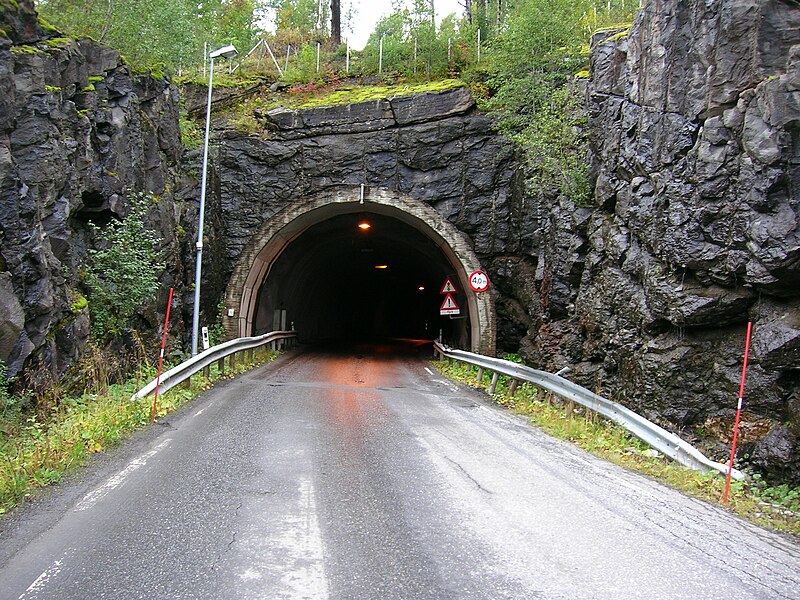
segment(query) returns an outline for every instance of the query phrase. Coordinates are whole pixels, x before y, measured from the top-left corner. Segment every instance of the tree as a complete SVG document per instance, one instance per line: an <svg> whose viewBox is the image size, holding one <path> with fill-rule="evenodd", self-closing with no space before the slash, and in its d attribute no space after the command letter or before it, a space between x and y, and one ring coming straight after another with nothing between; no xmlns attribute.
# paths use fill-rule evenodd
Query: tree
<svg viewBox="0 0 800 600"><path fill-rule="evenodd" d="M341 43L341 9L340 0L331 0L331 46L334 48L338 47Z"/></svg>
<svg viewBox="0 0 800 600"><path fill-rule="evenodd" d="M115 48L134 66L144 68L154 63L162 63L173 69L202 62L203 43L214 45L233 43L241 50L249 48L258 32L254 13L261 8L261 0L39 0L38 9L47 20L72 37L89 36Z"/></svg>

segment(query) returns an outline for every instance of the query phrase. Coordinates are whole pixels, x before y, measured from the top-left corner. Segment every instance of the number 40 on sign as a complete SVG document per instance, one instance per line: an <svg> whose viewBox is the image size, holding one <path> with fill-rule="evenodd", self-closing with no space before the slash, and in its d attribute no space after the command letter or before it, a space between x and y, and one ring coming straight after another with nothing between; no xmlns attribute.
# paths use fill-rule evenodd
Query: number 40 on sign
<svg viewBox="0 0 800 600"><path fill-rule="evenodd" d="M471 289L476 292L482 292L486 291L489 287L489 280L488 275L484 272L480 270L476 270L470 274L469 279L469 284Z"/></svg>

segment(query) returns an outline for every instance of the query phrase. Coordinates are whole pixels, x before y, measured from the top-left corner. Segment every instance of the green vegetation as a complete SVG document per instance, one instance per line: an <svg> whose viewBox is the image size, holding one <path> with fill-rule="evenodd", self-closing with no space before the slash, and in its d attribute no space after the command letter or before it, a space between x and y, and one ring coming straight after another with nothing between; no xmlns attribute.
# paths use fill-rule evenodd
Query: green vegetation
<svg viewBox="0 0 800 600"><path fill-rule="evenodd" d="M260 3L250 0L201 0L197 3L186 0L129 0L125 2L109 2L105 0L40 0L37 7L43 17L73 37L89 37L118 49L134 67L147 70L149 64L162 63L174 72L185 66L202 63L204 42L211 48L233 42L239 49L249 49L253 44L258 31L256 24Z"/></svg>
<svg viewBox="0 0 800 600"><path fill-rule="evenodd" d="M32 412L22 410L18 399L8 394L4 365L0 364L0 516L41 488L57 482L86 462L90 456L118 443L128 434L149 424L153 403L152 396L132 403L131 395L156 375L155 367L143 367L134 378L123 384L109 385L104 367L105 360L98 351L91 358L95 364L87 366L97 375L88 388L95 390L78 396L58 399L57 403L37 402L38 407L49 403L49 410ZM209 377L196 375L192 387L174 388L158 398L158 417L165 416L220 380L232 377L255 366L274 360L276 353L263 349L256 352L253 362L237 362L236 367L221 374L215 365L211 367Z"/></svg>
<svg viewBox="0 0 800 600"><path fill-rule="evenodd" d="M10 48L11 54L20 55L28 54L32 55L39 54L43 54L43 51L39 49L36 46L23 44L21 45L15 45Z"/></svg>
<svg viewBox="0 0 800 600"><path fill-rule="evenodd" d="M187 149L195 149L201 147L203 143L204 131L203 127L194 120L189 117L184 111L179 118L179 127L183 146Z"/></svg>
<svg viewBox="0 0 800 600"><path fill-rule="evenodd" d="M705 474L679 465L664 456L652 456L647 445L630 434L620 426L586 409L561 400L529 384L521 384L512 397L510 393L511 380L502 375L492 399L497 403L523 416L550 435L575 444L595 455L628 469L637 471L690 495L715 504L721 504L725 481L716 473ZM764 484L759 475L753 475L750 482L732 482L727 507L735 513L761 526L800 535L800 489L784 485L772 487ZM451 365L446 361L438 361L433 364L441 374L476 388L486 389L487 381L478 381L476 372L464 365Z"/></svg>
<svg viewBox="0 0 800 600"><path fill-rule="evenodd" d="M53 49L62 47L70 44L72 40L68 38L62 37L58 37L45 40L42 43L49 48Z"/></svg>
<svg viewBox="0 0 800 600"><path fill-rule="evenodd" d="M296 87L293 92L291 88L289 96L281 98L281 105L293 108L311 108L363 102L387 98L388 99L429 92L439 92L455 89L465 85L462 81L454 79L446 79L429 82L424 82L387 85L359 86L333 86L328 92L325 87L318 91L310 91L306 92Z"/></svg>
<svg viewBox="0 0 800 600"><path fill-rule="evenodd" d="M129 214L121 221L112 221L102 228L90 223L97 248L90 250L83 281L86 288L89 305L92 338L96 343L104 344L131 327L132 319L146 302L151 300L159 285L159 278L164 268L158 253L158 238L144 223L147 212L154 199L147 194L137 193L129 197Z"/></svg>
<svg viewBox="0 0 800 600"><path fill-rule="evenodd" d="M454 79L427 82L407 83L391 85L353 85L336 82L331 84L294 86L281 94L252 95L229 111L228 126L239 130L257 133L263 130L263 125L258 115L273 108L282 107L300 110L385 99L389 99L427 92L438 92L450 90L465 86L464 82ZM198 125L187 119L181 130L191 143L198 145L202 143L202 131ZM190 137L193 131L195 136Z"/></svg>
<svg viewBox="0 0 800 600"><path fill-rule="evenodd" d="M588 143L585 130L586 118L581 87L575 81L588 77L588 43L591 32L601 26L623 19L630 19L639 4L631 2L597 3L588 0L522 0L507 14L505 24L490 41L485 64L473 75L487 82L491 94L480 106L498 118L499 130L508 136L524 153L527 165L529 189L547 195L562 194L579 205L591 205L591 191L588 184Z"/></svg>
<svg viewBox="0 0 800 600"><path fill-rule="evenodd" d="M74 316L84 311L88 306L88 301L85 296L74 290L73 295L73 300L71 304L71 311Z"/></svg>

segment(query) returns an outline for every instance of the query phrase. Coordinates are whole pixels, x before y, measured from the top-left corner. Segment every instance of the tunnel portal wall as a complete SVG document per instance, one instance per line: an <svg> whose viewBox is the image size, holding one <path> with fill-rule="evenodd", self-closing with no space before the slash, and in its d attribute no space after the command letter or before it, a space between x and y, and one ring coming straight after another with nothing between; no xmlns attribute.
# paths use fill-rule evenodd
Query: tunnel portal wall
<svg viewBox="0 0 800 600"><path fill-rule="evenodd" d="M226 331L231 335L246 331L255 291L266 275L271 260L280 254L280 248L326 212L300 219L301 215L317 210L346 211L346 205L359 200L361 184L367 189L367 201L376 210L388 211L438 242L460 278L468 268L483 268L492 277L496 258L519 250L520 231L532 225L521 221L522 192L517 160L508 141L493 130L491 119L477 112L473 98L467 88L305 111L274 110L262 116L263 132L222 131L214 151L206 238L208 278L205 314L216 313L216 303L223 299ZM480 332L471 331L473 349L494 353L497 335L493 290L469 304L471 328L480 326ZM233 322L226 314L234 309Z"/></svg>

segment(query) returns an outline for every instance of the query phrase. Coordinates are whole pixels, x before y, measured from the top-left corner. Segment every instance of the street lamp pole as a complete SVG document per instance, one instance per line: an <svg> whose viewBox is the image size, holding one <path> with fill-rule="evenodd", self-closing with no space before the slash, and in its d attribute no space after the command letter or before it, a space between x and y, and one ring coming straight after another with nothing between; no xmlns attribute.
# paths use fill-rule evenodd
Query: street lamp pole
<svg viewBox="0 0 800 600"><path fill-rule="evenodd" d="M196 262L193 315L192 334L192 356L196 355L198 350L199 317L203 240L206 187L209 139L214 67L214 59L218 57L229 58L236 56L238 52L233 45L228 45L210 53L208 92L204 142L202 162L201 187L196 248Z"/></svg>

